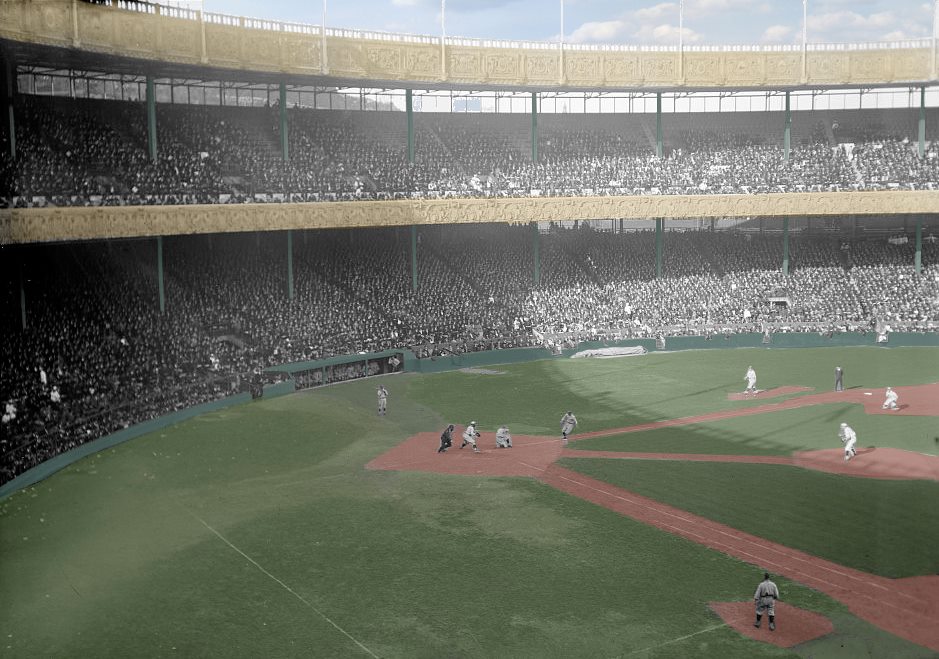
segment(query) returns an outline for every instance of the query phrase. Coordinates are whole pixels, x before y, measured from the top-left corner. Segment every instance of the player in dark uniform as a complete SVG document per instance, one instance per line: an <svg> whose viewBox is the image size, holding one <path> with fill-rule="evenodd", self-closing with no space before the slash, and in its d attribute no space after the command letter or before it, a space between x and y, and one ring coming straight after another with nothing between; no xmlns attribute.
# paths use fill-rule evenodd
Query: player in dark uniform
<svg viewBox="0 0 939 659"><path fill-rule="evenodd" d="M440 446L437 451L439 453L444 452L452 446L452 433L454 429L454 424L449 424L442 433L440 437Z"/></svg>

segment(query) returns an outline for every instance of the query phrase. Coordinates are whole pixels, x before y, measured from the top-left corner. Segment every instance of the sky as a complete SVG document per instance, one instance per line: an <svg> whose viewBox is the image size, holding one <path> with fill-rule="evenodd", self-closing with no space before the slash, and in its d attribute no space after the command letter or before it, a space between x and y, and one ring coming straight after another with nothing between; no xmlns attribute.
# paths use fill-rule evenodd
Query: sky
<svg viewBox="0 0 939 659"><path fill-rule="evenodd" d="M448 36L557 42L561 35L561 7L563 1L565 43L677 45L679 32L679 0L446 0L446 32ZM265 0L204 0L205 11L320 25L325 1L328 26L440 36L441 0ZM803 5L802 0L684 0L683 42L687 45L742 44L801 44ZM934 8L939 0L808 0L807 38L810 43L885 41L932 37L934 22ZM198 5L200 0L161 0L168 3Z"/></svg>

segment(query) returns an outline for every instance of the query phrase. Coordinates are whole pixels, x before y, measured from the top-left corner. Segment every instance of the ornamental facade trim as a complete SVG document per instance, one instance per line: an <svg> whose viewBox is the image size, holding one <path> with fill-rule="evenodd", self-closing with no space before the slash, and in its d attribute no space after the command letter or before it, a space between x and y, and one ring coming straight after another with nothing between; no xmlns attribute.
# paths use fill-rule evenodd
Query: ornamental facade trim
<svg viewBox="0 0 939 659"><path fill-rule="evenodd" d="M330 29L314 26L212 14L143 3L110 6L69 0L21 0L0 3L0 38L32 44L74 48L103 55L243 71L300 76L321 76L349 81L501 88L609 90L808 87L922 83L936 80L937 53L930 40L891 43L811 45L806 49L739 46L650 49L628 46L589 47L543 43L494 42L471 39L440 39L436 37Z"/></svg>
<svg viewBox="0 0 939 659"><path fill-rule="evenodd" d="M351 228L498 222L524 224L535 222L610 219L639 220L652 218L691 219L764 217L768 218L935 214L939 208L939 191L883 191L879 192L789 193L743 195L691 195L458 199L218 205L69 207L0 210L0 244L28 243L254 231Z"/></svg>

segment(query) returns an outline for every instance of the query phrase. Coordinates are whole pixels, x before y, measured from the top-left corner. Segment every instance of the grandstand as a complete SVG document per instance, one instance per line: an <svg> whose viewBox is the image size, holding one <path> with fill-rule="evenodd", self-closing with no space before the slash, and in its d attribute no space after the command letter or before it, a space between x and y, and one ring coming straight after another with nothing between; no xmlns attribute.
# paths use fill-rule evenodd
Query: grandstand
<svg viewBox="0 0 939 659"><path fill-rule="evenodd" d="M826 63L802 75L791 65L776 79L603 78L555 73L495 79L458 69L460 50L510 57L501 46L447 44L449 59L408 70L386 70L364 55L356 68L337 54L380 44L376 36L210 15L146 2L54 2L46 19L34 1L2 9L0 33L6 110L0 157L0 326L1 484L32 484L51 459L121 431L197 406L232 399L262 384L304 389L390 372L389 355L413 372L464 354L539 347L557 355L591 341L605 345L658 339L794 333L872 343L876 335L907 333L933 340L939 321L939 96L928 62L906 71L904 62L922 60L923 43L888 51L898 63L876 79L825 79ZM906 105L808 108L820 98L904 95L897 89L912 89ZM402 35L384 46L437 58L439 47ZM121 26L148 26L160 39L127 44ZM484 97L491 111L455 112L454 97ZM238 37L257 46L257 62L222 45ZM713 94L735 98L741 109L714 111ZM733 58L735 54L678 53L691 64L703 57ZM587 91L607 95L609 105L589 106ZM316 54L313 65L298 63L295 50ZM769 67L778 54L751 52ZM582 113L558 109L579 100ZM450 112L436 107L448 93Z"/></svg>

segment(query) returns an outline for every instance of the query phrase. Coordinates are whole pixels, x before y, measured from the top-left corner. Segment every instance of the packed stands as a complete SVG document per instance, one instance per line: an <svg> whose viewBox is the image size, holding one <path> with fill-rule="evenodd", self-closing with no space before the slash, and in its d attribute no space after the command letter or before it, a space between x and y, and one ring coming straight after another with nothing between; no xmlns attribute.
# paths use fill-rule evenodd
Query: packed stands
<svg viewBox="0 0 939 659"><path fill-rule="evenodd" d="M408 162L406 118L401 112L288 109L287 160L282 157L279 108L157 104L157 159L149 159L146 110L142 103L20 95L16 106L17 154L13 160L6 149L0 163L0 203L7 206L222 203L458 197L700 194L902 189L935 189L939 184L939 144L931 132L922 158L918 153L917 126L909 110L794 113L792 147L787 160L782 140L783 114L778 112L663 114L664 152L656 157L655 134L644 115L545 115L538 126L538 161L532 161L530 128L525 115L417 113L414 122L415 162Z"/></svg>

